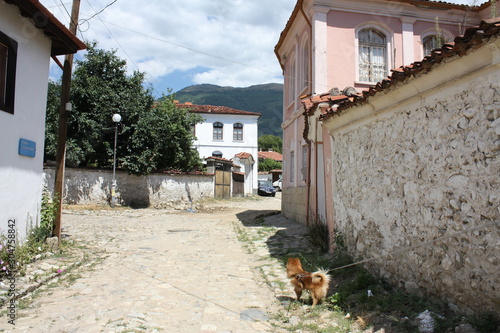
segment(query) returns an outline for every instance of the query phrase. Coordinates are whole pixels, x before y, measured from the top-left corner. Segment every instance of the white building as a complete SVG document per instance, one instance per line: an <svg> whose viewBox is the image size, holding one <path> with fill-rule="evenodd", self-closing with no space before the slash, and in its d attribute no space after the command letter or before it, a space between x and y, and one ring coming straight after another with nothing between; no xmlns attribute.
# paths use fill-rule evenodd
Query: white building
<svg viewBox="0 0 500 333"><path fill-rule="evenodd" d="M232 160L237 165L241 167L240 172L245 173L245 194L256 193L258 176L258 120L262 114L258 113L238 110L222 106L200 105L194 105L190 103L176 105L180 108L185 108L190 110L190 112L199 114L204 118L204 122L195 126L195 135L197 139L194 143L194 147L198 149L200 156L204 159L211 156Z"/></svg>
<svg viewBox="0 0 500 333"><path fill-rule="evenodd" d="M25 238L29 228L39 223L42 192L42 175L44 143L45 115L50 60L51 56L73 53L85 48L85 44L77 38L42 5L36 0L0 0L0 229L4 235L15 229L20 241Z"/></svg>

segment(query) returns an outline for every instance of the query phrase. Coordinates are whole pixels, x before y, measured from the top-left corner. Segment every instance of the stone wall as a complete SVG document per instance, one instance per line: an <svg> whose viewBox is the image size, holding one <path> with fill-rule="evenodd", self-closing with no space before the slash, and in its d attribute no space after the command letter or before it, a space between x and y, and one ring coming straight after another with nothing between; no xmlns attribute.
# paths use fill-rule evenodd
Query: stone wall
<svg viewBox="0 0 500 333"><path fill-rule="evenodd" d="M368 268L380 276L413 292L437 295L464 309L500 311L500 162L498 155L500 148L500 101L499 70L497 66L484 71L473 73L448 85L437 86L431 92L403 100L400 104L381 110L375 109L373 114L341 128L330 131L333 138L333 174L335 229L344 236L347 246L356 259L382 257L369 263ZM390 94L380 98L392 98Z"/></svg>
<svg viewBox="0 0 500 333"><path fill-rule="evenodd" d="M117 186L116 190L117 194L116 199L118 204L134 207L145 207L186 209L193 207L192 205L204 198L214 198L214 184L213 175L186 175L152 174L145 176L135 176L122 172L116 172L116 178ZM64 202L68 204L89 204L108 205L110 200L110 191L112 179L112 171L65 168L65 189ZM44 173L44 183L52 192L54 181L54 168L45 168Z"/></svg>
<svg viewBox="0 0 500 333"><path fill-rule="evenodd" d="M306 224L306 215L307 211L305 202L307 187L303 186L301 187L286 187L282 189L282 214L287 218L301 223Z"/></svg>

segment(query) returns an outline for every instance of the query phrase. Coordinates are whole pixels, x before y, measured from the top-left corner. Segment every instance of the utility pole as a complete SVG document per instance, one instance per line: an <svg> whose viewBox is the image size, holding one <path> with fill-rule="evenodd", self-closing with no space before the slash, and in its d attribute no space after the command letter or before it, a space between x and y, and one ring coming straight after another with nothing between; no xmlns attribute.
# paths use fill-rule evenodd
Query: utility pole
<svg viewBox="0 0 500 333"><path fill-rule="evenodd" d="M69 101L73 61L73 54L67 54L65 57L61 87L61 102L59 110L59 127L56 160L54 195L54 200L57 204L57 209L54 224L53 234L58 237L59 243L61 240L61 222L63 197L64 179L67 127L68 113L71 109L71 105ZM71 19L69 28L70 32L76 35L79 14L80 0L73 0Z"/></svg>

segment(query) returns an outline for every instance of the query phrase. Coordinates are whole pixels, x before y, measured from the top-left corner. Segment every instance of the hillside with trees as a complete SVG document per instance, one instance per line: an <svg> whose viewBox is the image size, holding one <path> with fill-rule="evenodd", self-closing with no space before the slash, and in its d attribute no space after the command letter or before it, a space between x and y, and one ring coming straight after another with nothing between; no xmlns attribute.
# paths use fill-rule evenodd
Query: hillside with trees
<svg viewBox="0 0 500 333"><path fill-rule="evenodd" d="M283 98L283 84L272 83L268 84L256 85L244 88L227 87L223 87L215 85L205 84L189 86L175 93L175 99L182 103L189 102L200 105L212 105L223 106L241 110L261 113L262 115L259 121L259 136L269 134L282 137L282 131L281 126L282 120Z"/></svg>

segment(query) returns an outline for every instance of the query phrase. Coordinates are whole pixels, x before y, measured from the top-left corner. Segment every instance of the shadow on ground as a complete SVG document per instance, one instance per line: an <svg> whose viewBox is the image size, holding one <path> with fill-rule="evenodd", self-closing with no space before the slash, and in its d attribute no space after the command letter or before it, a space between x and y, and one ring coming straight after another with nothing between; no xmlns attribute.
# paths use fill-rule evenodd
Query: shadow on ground
<svg viewBox="0 0 500 333"><path fill-rule="evenodd" d="M280 211L272 210L248 210L237 214L237 217L244 227L251 229L262 228L260 232L255 230L253 235L262 235L270 255L281 263L284 272L288 257L300 257L305 270L314 271L321 267L331 269L333 254L322 254L310 245L308 239L308 228L302 224L285 218ZM358 315L358 323L362 322L361 326L372 327L367 332L407 332L407 330L401 330L400 326L391 321L392 315L381 313L377 311L356 311L350 306L339 306L332 301L336 296L327 298L319 310L327 314L333 313L333 309L346 313L351 313L355 319ZM290 305L297 310L293 315L297 315L301 310L304 321L311 313L307 297L303 297L301 303L296 302L289 296L278 295L277 299L290 310ZM329 274L333 275L328 296L337 295L340 286L354 282L356 276L348 274ZM363 289L362 293L366 294L366 290ZM364 332L360 328L357 332ZM303 304L308 304L303 308Z"/></svg>

